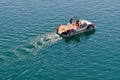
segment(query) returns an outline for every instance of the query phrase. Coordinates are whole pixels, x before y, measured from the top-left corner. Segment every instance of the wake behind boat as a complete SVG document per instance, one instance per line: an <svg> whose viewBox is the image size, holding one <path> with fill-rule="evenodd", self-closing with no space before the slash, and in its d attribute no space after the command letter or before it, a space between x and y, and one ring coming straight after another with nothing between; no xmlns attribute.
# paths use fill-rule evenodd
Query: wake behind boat
<svg viewBox="0 0 120 80"><path fill-rule="evenodd" d="M69 37L85 32L87 32L95 30L96 27L95 26L93 23L83 19L80 19L76 21L72 22L73 18L72 18L69 23L65 25L63 24L62 24L59 26L58 27L56 33L60 35L61 36L65 37Z"/></svg>

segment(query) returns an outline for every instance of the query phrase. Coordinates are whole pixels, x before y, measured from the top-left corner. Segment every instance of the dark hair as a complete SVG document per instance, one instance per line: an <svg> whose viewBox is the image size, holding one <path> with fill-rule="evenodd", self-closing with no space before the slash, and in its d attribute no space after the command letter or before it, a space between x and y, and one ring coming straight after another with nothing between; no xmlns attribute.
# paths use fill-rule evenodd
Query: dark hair
<svg viewBox="0 0 120 80"><path fill-rule="evenodd" d="M75 22L78 23L79 23L79 19L78 21Z"/></svg>

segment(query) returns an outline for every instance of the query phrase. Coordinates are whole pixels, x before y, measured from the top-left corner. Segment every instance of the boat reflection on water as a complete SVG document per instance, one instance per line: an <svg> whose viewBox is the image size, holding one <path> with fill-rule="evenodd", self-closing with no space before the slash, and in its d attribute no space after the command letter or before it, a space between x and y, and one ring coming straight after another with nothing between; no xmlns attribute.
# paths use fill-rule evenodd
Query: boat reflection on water
<svg viewBox="0 0 120 80"><path fill-rule="evenodd" d="M86 32L79 34L69 37L63 37L63 39L66 43L70 43L72 41L77 42L81 42L81 41L89 39L90 36L95 33L96 30L91 30L93 31Z"/></svg>

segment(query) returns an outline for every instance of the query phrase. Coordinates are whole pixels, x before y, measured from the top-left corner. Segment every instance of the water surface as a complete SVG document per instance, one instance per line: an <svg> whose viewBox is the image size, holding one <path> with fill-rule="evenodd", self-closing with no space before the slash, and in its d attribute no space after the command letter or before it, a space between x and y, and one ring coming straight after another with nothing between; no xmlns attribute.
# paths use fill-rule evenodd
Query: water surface
<svg viewBox="0 0 120 80"><path fill-rule="evenodd" d="M120 17L119 15L120 11L119 6L120 8L120 1L116 0L112 1L113 0L91 0L93 1L85 0L76 0L72 1L64 0L54 0L50 1L46 0L33 0L35 1L29 0L1 0L0 3L0 60L0 79L3 80L119 80L120 70L120 53L119 55L120 49L120 22L119 24ZM76 16L79 18L85 19L94 23L97 27L95 33L89 34L82 34L69 39L64 39L55 34L56 27L61 24L66 24L72 16Z"/></svg>

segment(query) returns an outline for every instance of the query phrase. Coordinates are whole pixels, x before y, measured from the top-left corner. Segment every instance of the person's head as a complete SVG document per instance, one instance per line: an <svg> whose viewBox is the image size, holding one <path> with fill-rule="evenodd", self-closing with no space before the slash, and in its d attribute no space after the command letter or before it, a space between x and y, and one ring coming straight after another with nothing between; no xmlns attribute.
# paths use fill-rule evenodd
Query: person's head
<svg viewBox="0 0 120 80"><path fill-rule="evenodd" d="M78 23L79 23L79 19L78 21L75 22Z"/></svg>

